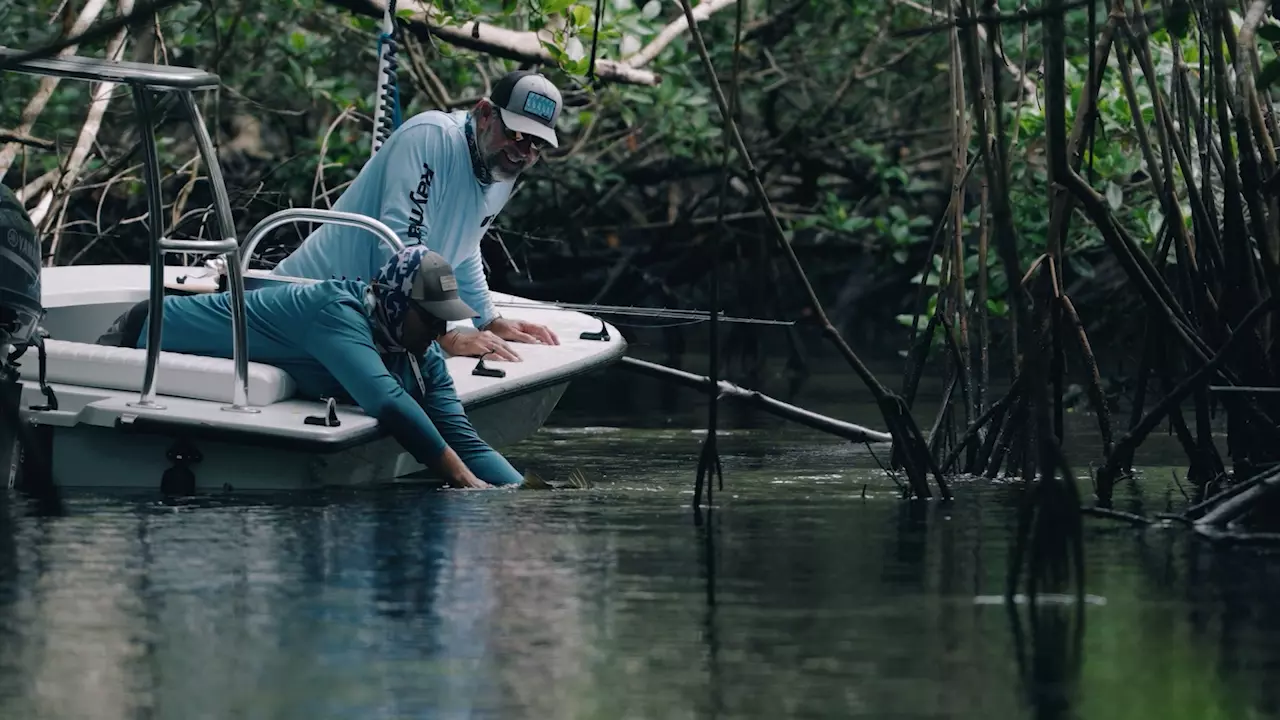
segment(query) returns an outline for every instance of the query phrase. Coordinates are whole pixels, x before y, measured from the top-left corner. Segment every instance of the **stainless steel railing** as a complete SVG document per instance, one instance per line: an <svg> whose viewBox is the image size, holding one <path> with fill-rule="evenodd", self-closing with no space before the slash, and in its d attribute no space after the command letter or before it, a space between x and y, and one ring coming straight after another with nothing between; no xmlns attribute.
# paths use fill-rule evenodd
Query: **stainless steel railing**
<svg viewBox="0 0 1280 720"><path fill-rule="evenodd" d="M282 210L263 219L250 232L242 248L237 241L227 190L207 127L191 92L198 90L219 88L219 77L198 69L72 56L63 58L29 60L4 69L29 74L124 84L131 88L142 136L149 217L150 302L146 365L140 399L129 406L160 410L165 408L155 401L159 358L162 348L165 276L164 255L171 253L219 254L225 263L231 297L234 375L233 401L222 410L255 413L260 410L249 405L244 273L259 241L274 228L293 222L330 223L369 230L396 253L405 247L398 237L381 220L342 211L301 208ZM214 241L165 238L160 171L153 118L154 108L148 91L176 92L193 128L201 158L207 168L214 199L214 214L221 240ZM17 56L17 51L0 46L0 60Z"/></svg>
<svg viewBox="0 0 1280 720"><path fill-rule="evenodd" d="M232 315L232 339L234 371L232 404L221 409L235 412L256 413L261 411L248 403L248 362L244 304L244 284L238 260L239 247L225 184L211 139L191 91L176 90L193 129L201 158L207 169L214 197L214 214L221 239L216 241L165 238L159 167L152 114L153 110L147 87L134 84L133 92L143 136L151 238L147 356L140 399L129 406L153 409L165 409L155 399L163 332L165 272L164 255L170 253L216 253L224 257L228 268Z"/></svg>
<svg viewBox="0 0 1280 720"><path fill-rule="evenodd" d="M197 90L215 90L221 85L218 76L199 69L75 56L28 60L10 65L4 69L27 74L123 84L131 88L142 136L149 216L149 298L150 302L146 365L140 399L129 406L160 410L165 408L155 401L158 363L162 347L165 274L164 256L169 253L220 254L228 266L232 304L234 380L233 402L222 409L243 412L259 412L248 404L247 354L244 309L244 285L238 260L239 249L227 191L212 142L192 93ZM193 129L201 158L207 168L214 197L214 213L221 239L217 241L190 240L165 237L160 171L153 118L154 110L149 91L173 92L177 95ZM0 59L11 59L22 54L10 48L0 47Z"/></svg>
<svg viewBox="0 0 1280 720"><path fill-rule="evenodd" d="M318 222L364 229L374 234L396 254L404 249L404 245L395 233L383 222L371 217L343 211L309 208L290 208L273 213L262 220L250 231L240 251L241 265L240 270L241 276L249 270L249 265L257 245L266 234L283 225L296 222Z"/></svg>

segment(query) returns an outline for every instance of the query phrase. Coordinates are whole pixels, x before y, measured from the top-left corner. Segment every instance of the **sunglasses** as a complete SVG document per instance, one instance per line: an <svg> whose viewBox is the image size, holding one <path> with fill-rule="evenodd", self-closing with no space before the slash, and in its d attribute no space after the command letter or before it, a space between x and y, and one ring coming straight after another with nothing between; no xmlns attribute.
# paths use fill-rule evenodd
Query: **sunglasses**
<svg viewBox="0 0 1280 720"><path fill-rule="evenodd" d="M410 307L417 313L426 325L433 338L437 338L443 335L447 330L447 321L436 316L420 305L418 301L410 299L409 302Z"/></svg>
<svg viewBox="0 0 1280 720"><path fill-rule="evenodd" d="M496 114L498 123L507 139L515 144L519 144L528 139L532 147L539 152L546 150L549 146L549 142L542 138L524 134L518 131L512 130L503 122L500 114Z"/></svg>

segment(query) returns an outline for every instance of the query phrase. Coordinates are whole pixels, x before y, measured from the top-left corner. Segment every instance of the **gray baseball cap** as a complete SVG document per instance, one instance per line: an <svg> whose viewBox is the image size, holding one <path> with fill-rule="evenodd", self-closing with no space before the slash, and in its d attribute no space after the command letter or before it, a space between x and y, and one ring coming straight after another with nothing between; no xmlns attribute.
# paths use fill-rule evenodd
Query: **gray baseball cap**
<svg viewBox="0 0 1280 720"><path fill-rule="evenodd" d="M544 75L530 71L514 71L504 76L492 89L490 99L499 109L504 124L511 130L541 138L554 147L558 147L558 138L554 128L563 104L560 91Z"/></svg>
<svg viewBox="0 0 1280 720"><path fill-rule="evenodd" d="M431 251L422 252L421 261L413 280L409 295L410 299L438 318L448 321L464 320L480 316L460 298L457 290L458 284L453 269L441 255Z"/></svg>

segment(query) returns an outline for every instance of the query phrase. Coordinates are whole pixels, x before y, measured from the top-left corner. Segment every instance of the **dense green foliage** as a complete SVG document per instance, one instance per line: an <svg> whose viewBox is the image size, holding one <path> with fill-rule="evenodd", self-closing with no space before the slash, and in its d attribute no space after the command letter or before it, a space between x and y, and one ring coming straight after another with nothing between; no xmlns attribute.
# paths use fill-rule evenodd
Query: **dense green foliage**
<svg viewBox="0 0 1280 720"><path fill-rule="evenodd" d="M943 217L951 185L947 33L897 38L892 33L933 23L926 6L911 2L859 3L802 0L746 4L739 72L732 75L736 5L700 24L727 92L737 89L738 122L790 239L836 319L847 327L918 313L914 283L936 284L940 257L926 258L935 224ZM704 241L715 228L724 141L719 113L687 34L681 34L646 67L663 78L656 87L588 82L595 2L560 0L486 2L465 0L441 4L441 25L478 20L517 30L565 23L548 46L561 65L551 71L570 104L562 120L563 145L529 173L485 248L497 286L568 300L704 305L709 262ZM221 74L224 90L204 99L222 148L242 232L278 206L330 203L368 157L378 22L321 0L200 2L188 0L163 11L158 33L139 26L126 53L130 58L200 66ZM118 90L84 179L62 220L67 238L57 262L138 258L138 224L118 224L138 215L143 205L138 175L122 157L131 139L128 97ZM1164 217L1149 184L1120 76L1113 68L1103 78L1101 125L1088 158L1090 178L1131 234L1150 247ZM445 105L465 110L495 77L518 63L414 37L411 9L401 5L400 83L404 116ZM777 278L755 201L744 184L733 183L724 202L731 275L724 302L736 311L795 317L802 304ZM1024 268L1044 251L1048 218L1043 101L1016 95L1016 77L1001 72L1006 118L1019 118L1011 158L1013 206ZM678 3L605 1L597 57L615 60L646 46L680 11ZM1093 224L1077 220L1067 237L1068 282L1082 282L1081 313L1097 320L1120 285ZM58 34L57 2L40 0L0 9L0 44L29 47ZM84 83L62 82L30 134L70 146L78 134L90 88ZM1090 23L1084 8L1068 15L1070 116L1088 70ZM172 202L192 178L190 138L171 123L161 145ZM1040 28L1004 25L1007 60L1039 85ZM967 292L976 286L979 182L977 171L967 182ZM36 79L8 76L0 127L15 128ZM4 179L14 187L56 166L62 153L31 150ZM991 313L1003 316L1006 281L991 252ZM1161 77L1167 77L1172 61L1168 34L1158 29L1150 39ZM176 214L198 223L202 189L197 183ZM1152 119L1150 92L1135 63L1136 89L1148 125ZM1197 47L1187 42L1181 53L1195 71ZM78 251L100 233L112 239L82 254ZM776 305L761 284L780 287ZM102 41L79 52L101 56ZM741 180L742 165L735 156L730 165Z"/></svg>

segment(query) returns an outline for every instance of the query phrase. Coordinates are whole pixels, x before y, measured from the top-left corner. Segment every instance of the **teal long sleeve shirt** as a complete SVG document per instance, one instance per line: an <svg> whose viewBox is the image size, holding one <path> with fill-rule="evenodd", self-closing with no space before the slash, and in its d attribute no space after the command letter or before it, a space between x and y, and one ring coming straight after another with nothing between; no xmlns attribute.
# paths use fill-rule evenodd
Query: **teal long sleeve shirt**
<svg viewBox="0 0 1280 720"><path fill-rule="evenodd" d="M403 358L384 358L374 343L371 321L364 304L366 282L334 281L315 283L283 283L245 293L246 335L249 360L281 367L294 379L299 395L311 399L331 397L352 401L369 415L386 424L408 452L425 465L433 466L448 445L416 398L405 389L417 387L410 368ZM233 357L229 292L165 297L162 350L227 358ZM447 372L439 346L433 343L424 361L421 372ZM138 347L146 348L148 319L139 336ZM387 365L399 368L395 375Z"/></svg>
<svg viewBox="0 0 1280 720"><path fill-rule="evenodd" d="M482 328L497 316L484 273L479 242L510 197L513 182L480 183L475 174L464 130L470 115L463 111L448 113L427 110L405 121L369 160L334 205L334 209L372 217L385 223L407 247L421 243L440 255L455 269L460 297L480 315L472 322ZM336 279L372 280L393 251L367 230L325 223L306 238L302 244L274 268L273 274L320 280Z"/></svg>

